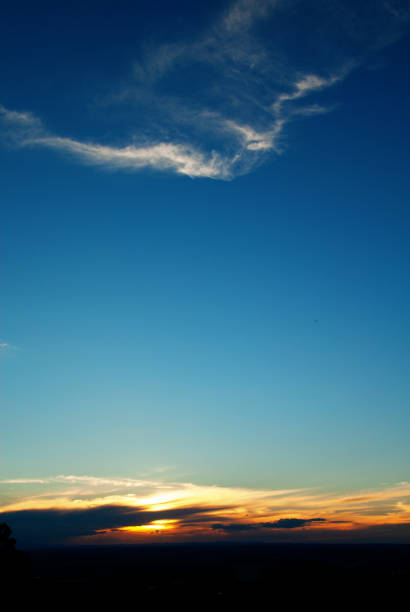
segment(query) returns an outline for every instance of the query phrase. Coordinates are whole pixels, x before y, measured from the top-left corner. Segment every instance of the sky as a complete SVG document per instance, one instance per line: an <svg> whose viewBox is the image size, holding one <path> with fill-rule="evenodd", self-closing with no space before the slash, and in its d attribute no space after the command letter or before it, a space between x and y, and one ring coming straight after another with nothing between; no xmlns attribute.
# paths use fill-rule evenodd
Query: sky
<svg viewBox="0 0 410 612"><path fill-rule="evenodd" d="M410 541L410 241L409 106L410 2L398 0L243 0L202 2L127 0L60 3L20 1L4 7L0 28L0 186L1 220L0 365L1 369L0 514L22 546L195 540L322 541Z"/></svg>

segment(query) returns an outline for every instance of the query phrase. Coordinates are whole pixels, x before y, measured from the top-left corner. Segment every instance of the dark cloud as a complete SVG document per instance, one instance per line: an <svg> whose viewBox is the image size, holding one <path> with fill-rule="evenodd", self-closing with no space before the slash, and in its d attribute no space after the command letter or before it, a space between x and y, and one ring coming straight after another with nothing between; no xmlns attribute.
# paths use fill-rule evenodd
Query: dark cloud
<svg viewBox="0 0 410 612"><path fill-rule="evenodd" d="M246 531L260 529L293 529L308 526L316 522L324 522L327 520L323 518L312 518L308 519L292 518L282 518L275 521L256 524L254 523L217 523L212 525L212 529L228 532L233 532Z"/></svg>
<svg viewBox="0 0 410 612"><path fill-rule="evenodd" d="M110 529L115 530L121 527L146 525L155 520L168 519L187 521L192 524L208 513L225 509L218 507L188 507L155 511L148 511L143 508L135 507L111 505L105 505L97 507L82 509L44 509L13 511L0 514L0 520L10 525L20 545L27 546L43 546L58 545L73 537L94 535L100 530Z"/></svg>
<svg viewBox="0 0 410 612"><path fill-rule="evenodd" d="M348 523L350 521L337 521L322 519L280 519L272 523L249 524L245 523L214 523L211 527L214 531L225 533L235 540L240 538L250 541L314 543L364 543L368 544L375 543L410 543L410 523L403 523L372 525L356 525L350 529L343 529L331 528L333 524ZM323 524L322 529L308 529L315 523ZM305 529L295 529L298 527L308 527Z"/></svg>
<svg viewBox="0 0 410 612"><path fill-rule="evenodd" d="M303 527L311 525L313 523L321 522L325 522L327 520L323 518L312 518L308 519L292 518L282 518L274 522L267 523L263 523L263 528L287 529L291 529Z"/></svg>
<svg viewBox="0 0 410 612"><path fill-rule="evenodd" d="M237 523L218 523L211 525L212 529L217 531L232 532L237 532L253 530L258 528L259 526L255 524Z"/></svg>

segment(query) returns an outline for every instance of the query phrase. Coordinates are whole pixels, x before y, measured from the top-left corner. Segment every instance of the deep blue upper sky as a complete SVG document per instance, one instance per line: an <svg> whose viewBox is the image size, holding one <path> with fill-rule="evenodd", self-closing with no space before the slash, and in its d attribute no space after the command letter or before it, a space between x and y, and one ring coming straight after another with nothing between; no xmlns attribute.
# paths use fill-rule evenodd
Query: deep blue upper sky
<svg viewBox="0 0 410 612"><path fill-rule="evenodd" d="M410 294L409 56L408 3L352 3L251 2L243 0L233 4L216 2L17 2L4 8L0 28L0 138L2 226L1 354L3 419L0 469L2 478L66 473L136 476L169 465L176 474L200 483L253 486L369 486L408 479Z"/></svg>

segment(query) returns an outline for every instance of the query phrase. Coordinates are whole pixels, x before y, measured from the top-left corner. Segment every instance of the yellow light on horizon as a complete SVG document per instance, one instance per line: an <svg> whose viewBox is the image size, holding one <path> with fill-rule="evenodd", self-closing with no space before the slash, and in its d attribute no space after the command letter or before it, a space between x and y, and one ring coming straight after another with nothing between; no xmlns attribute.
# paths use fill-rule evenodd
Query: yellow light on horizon
<svg viewBox="0 0 410 612"><path fill-rule="evenodd" d="M163 531L175 529L177 521L174 519L162 519L160 520L155 520L148 524L136 526L128 526L119 528L120 531L125 531L131 533L140 533L158 531Z"/></svg>

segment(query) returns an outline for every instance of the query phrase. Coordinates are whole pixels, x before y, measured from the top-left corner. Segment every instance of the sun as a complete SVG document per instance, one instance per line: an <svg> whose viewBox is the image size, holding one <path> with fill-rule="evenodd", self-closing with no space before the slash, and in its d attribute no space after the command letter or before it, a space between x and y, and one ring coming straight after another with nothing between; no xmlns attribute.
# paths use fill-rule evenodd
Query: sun
<svg viewBox="0 0 410 612"><path fill-rule="evenodd" d="M163 531L168 531L176 528L177 521L174 519L162 519L158 520L155 520L148 524L141 525L135 526L128 526L119 528L120 531L124 531L130 533L141 533Z"/></svg>

